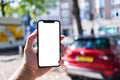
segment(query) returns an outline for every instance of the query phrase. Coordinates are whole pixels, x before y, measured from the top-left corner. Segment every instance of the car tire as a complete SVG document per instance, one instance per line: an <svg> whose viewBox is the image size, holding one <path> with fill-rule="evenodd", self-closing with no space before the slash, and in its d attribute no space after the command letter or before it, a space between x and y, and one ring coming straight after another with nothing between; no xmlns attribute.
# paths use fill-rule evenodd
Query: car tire
<svg viewBox="0 0 120 80"><path fill-rule="evenodd" d="M70 75L68 76L72 79L70 80L80 80L80 78L78 76L74 75Z"/></svg>
<svg viewBox="0 0 120 80"><path fill-rule="evenodd" d="M120 80L120 72L116 74L113 78L113 80Z"/></svg>
<svg viewBox="0 0 120 80"><path fill-rule="evenodd" d="M104 77L104 80L115 80L112 78L108 77Z"/></svg>
<svg viewBox="0 0 120 80"><path fill-rule="evenodd" d="M113 77L108 77L104 76L104 80L120 80L120 72L118 73Z"/></svg>
<svg viewBox="0 0 120 80"><path fill-rule="evenodd" d="M95 79L82 76L73 75L69 75L71 79L72 80L101 80L99 79Z"/></svg>

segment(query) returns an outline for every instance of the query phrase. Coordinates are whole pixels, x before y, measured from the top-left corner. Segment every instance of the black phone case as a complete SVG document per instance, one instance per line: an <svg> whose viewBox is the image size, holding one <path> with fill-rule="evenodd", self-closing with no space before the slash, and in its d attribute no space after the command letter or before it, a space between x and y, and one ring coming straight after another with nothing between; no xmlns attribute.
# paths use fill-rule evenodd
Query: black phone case
<svg viewBox="0 0 120 80"><path fill-rule="evenodd" d="M38 49L37 47L38 51L37 49L37 55L38 67L42 68L55 67L59 67L61 65L56 65L52 66L54 65L48 66L39 66L39 53L38 55L39 51L39 44L38 46L39 41L38 43L39 37L37 33L37 45ZM59 20L40 20L37 22L37 31L38 29L38 23L41 21L43 21L45 23L55 23L53 22L58 21L59 23L59 35L61 35L61 30L60 32L61 28L60 27L61 25ZM61 47L61 42L59 39L59 44ZM59 62L61 60L61 56L60 58L59 56ZM61 48L60 51L59 52L61 52ZM60 37L58 38L60 39ZM59 54L60 57L60 53Z"/></svg>

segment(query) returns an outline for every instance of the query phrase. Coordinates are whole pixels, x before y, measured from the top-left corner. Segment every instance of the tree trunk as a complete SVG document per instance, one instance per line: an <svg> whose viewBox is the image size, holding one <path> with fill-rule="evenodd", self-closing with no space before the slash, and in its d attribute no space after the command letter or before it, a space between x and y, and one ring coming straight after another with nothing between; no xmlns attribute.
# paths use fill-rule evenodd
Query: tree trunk
<svg viewBox="0 0 120 80"><path fill-rule="evenodd" d="M4 11L5 4L3 0L1 0L1 6L2 16L5 17L5 9Z"/></svg>
<svg viewBox="0 0 120 80"><path fill-rule="evenodd" d="M80 16L80 11L78 5L78 0L73 0L73 13L75 18L77 22L77 24L78 34L81 35L83 34L83 32L81 24L81 20L79 14Z"/></svg>

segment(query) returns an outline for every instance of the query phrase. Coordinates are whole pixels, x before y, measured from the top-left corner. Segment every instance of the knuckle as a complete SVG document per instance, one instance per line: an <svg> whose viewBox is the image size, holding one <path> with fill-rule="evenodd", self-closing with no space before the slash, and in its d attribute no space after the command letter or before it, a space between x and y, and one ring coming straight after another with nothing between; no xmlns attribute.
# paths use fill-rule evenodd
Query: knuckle
<svg viewBox="0 0 120 80"><path fill-rule="evenodd" d="M33 38L30 34L27 38L27 41L29 41L33 39Z"/></svg>
<svg viewBox="0 0 120 80"><path fill-rule="evenodd" d="M30 34L27 38L27 40L30 40L31 39L31 35Z"/></svg>

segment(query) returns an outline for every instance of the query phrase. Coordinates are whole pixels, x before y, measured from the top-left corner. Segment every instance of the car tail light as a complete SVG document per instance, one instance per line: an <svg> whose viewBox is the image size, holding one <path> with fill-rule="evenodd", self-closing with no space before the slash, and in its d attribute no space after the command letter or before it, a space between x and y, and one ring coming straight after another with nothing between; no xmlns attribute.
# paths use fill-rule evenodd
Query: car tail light
<svg viewBox="0 0 120 80"><path fill-rule="evenodd" d="M102 54L98 57L101 59L105 61L111 61L112 59L112 57L104 54Z"/></svg>
<svg viewBox="0 0 120 80"><path fill-rule="evenodd" d="M100 58L104 60L109 60L109 57L105 55L101 55Z"/></svg>
<svg viewBox="0 0 120 80"><path fill-rule="evenodd" d="M72 51L68 50L66 50L66 52L68 55L72 54Z"/></svg>
<svg viewBox="0 0 120 80"><path fill-rule="evenodd" d="M64 51L65 55L67 52L67 55L71 55L72 54L72 50L68 47L69 48L65 48L67 49Z"/></svg>

